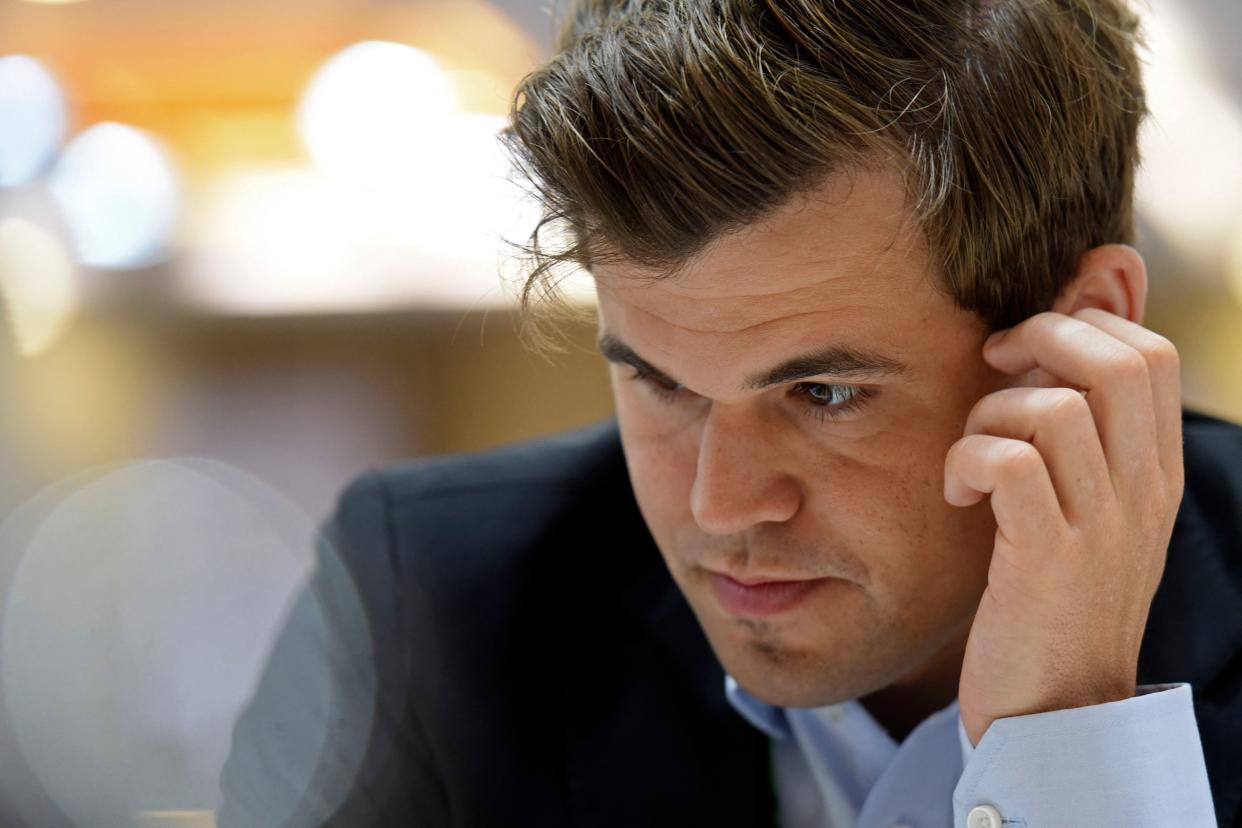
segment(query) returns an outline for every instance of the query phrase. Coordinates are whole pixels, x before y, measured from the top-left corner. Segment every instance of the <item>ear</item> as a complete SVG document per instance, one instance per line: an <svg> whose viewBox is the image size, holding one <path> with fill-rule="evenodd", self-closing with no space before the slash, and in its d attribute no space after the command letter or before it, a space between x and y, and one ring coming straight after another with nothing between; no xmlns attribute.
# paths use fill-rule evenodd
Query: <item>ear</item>
<svg viewBox="0 0 1242 828"><path fill-rule="evenodd" d="M1127 245L1109 244L1088 250L1079 260L1074 278L1062 290L1051 310L1067 314L1086 307L1099 308L1139 324L1143 321L1148 285L1144 260L1135 249Z"/></svg>

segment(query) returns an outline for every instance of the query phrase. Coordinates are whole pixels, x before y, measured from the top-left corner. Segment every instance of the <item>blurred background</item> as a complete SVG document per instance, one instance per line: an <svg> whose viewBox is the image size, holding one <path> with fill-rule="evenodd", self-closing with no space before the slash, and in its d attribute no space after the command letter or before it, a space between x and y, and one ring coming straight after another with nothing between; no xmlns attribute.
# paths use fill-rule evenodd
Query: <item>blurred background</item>
<svg viewBox="0 0 1242 828"><path fill-rule="evenodd" d="M404 457L481 448L590 422L612 413L607 377L587 323L569 326L569 351L549 361L519 344L505 238L522 239L534 220L533 206L520 200L495 139L516 81L551 53L556 0L0 0L0 425L3 609L0 631L0 812L6 825L209 825L232 718L251 691L276 626L311 564L312 536L343 484L363 469ZM1145 130L1139 230L1152 281L1146 323L1180 346L1186 402L1202 410L1242 422L1242 50L1242 6L1234 0L1152 0L1144 6L1150 46L1147 82L1154 117ZM574 301L590 308L589 284L578 284Z"/></svg>

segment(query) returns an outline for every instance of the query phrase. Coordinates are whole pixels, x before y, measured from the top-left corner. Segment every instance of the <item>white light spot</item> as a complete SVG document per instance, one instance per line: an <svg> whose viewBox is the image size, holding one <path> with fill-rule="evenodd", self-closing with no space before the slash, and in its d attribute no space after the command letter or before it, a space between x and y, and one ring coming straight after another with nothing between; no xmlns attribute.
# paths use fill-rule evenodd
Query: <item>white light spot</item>
<svg viewBox="0 0 1242 828"><path fill-rule="evenodd" d="M50 188L68 219L80 262L94 267L112 269L148 266L166 256L177 216L177 176L170 158L157 141L140 130L118 123L101 123L83 132L71 142L51 175Z"/></svg>
<svg viewBox="0 0 1242 828"><path fill-rule="evenodd" d="M26 183L41 173L49 164L63 139L66 127L66 107L63 95L55 79L47 69L35 59L22 55L0 56L0 172L0 187L11 187Z"/></svg>
<svg viewBox="0 0 1242 828"><path fill-rule="evenodd" d="M416 167L434 168L437 161L428 154L438 143L439 128L444 119L459 109L451 81L432 56L411 46L381 41L369 41L352 45L327 61L312 78L304 93L299 112L299 126L309 154L320 168L341 176L380 179Z"/></svg>

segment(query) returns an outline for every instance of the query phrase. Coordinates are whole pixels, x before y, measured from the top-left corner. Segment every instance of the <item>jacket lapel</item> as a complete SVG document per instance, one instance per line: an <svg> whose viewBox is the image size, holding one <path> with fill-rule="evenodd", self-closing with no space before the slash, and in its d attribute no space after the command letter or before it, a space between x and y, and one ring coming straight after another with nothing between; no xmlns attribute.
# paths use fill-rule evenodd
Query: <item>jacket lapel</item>
<svg viewBox="0 0 1242 828"><path fill-rule="evenodd" d="M729 706L724 694L724 674L687 602L670 575L632 497L627 476L608 496L609 514L598 523L608 527L593 558L613 561L606 574L614 589L597 593L579 609L582 622L561 663L561 707L564 718L570 824L600 827L706 825L743 828L775 825L775 800L772 792L767 737L750 726ZM583 577L598 577L601 571L593 565L584 565Z"/></svg>

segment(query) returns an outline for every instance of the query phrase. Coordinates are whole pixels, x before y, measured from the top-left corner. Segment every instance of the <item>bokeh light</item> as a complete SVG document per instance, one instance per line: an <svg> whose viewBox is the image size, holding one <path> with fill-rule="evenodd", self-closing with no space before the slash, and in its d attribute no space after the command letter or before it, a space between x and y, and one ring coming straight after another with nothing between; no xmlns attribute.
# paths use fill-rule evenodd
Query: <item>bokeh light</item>
<svg viewBox="0 0 1242 828"><path fill-rule="evenodd" d="M137 462L63 481L27 503L6 521L1 536L10 582L4 608L2 643L4 695L22 757L60 809L83 828L111 828L187 816L218 808L218 782L237 713L250 698L274 640L313 565L314 523L269 485L234 467L198 457ZM277 826L307 790L330 724L324 713L332 703L328 663L311 660L289 704L306 703L297 720L304 730L290 736L302 749L282 759L282 777L291 784L263 805ZM351 580L335 584L333 611L342 624L367 629ZM325 621L317 602L300 601L298 621L321 639ZM322 560L332 568L334 555L325 548ZM21 801L21 792L9 790L6 799ZM365 739L369 724L364 720L358 739Z"/></svg>
<svg viewBox="0 0 1242 828"><path fill-rule="evenodd" d="M211 179L190 232L198 251L179 278L183 295L192 306L228 313L313 313L370 310L401 306L429 308L503 307L511 303L498 276L498 267L509 250L504 240L525 239L539 217L532 203L512 180L510 164L497 139L505 120L501 115L460 111L451 77L431 54L399 43L368 41L350 46L327 61L306 85L297 123L314 166L288 164L237 168Z"/></svg>
<svg viewBox="0 0 1242 828"><path fill-rule="evenodd" d="M79 260L84 264L103 269L135 268L152 264L167 256L178 214L178 179L172 160L156 140L143 131L119 123L105 122L84 131L69 144L50 176L49 187L64 212L72 232Z"/></svg>
<svg viewBox="0 0 1242 828"><path fill-rule="evenodd" d="M216 178L206 192L195 235L204 240L203 249L188 265L180 286L191 304L218 312L239 313L306 313L357 310L383 302L398 280L395 274L376 280L373 263L385 253L375 237L376 228L366 221L373 213L364 199L351 199L347 190L323 174L290 165L243 169Z"/></svg>
<svg viewBox="0 0 1242 828"><path fill-rule="evenodd" d="M202 241L198 255L189 263L180 283L189 304L231 314L309 313L375 310L389 307L458 308L506 307L512 300L498 274L511 250L507 241L525 240L538 219L538 208L512 177L510 163L497 138L506 119L494 114L453 112L441 107L436 117L427 109L409 134L419 136L381 149L371 136L386 127L381 123L355 125L352 148L342 131L334 151L340 159L362 158L374 166L327 163L308 169L290 165L252 168L217 177L204 194L204 207L195 223L194 236Z"/></svg>
<svg viewBox="0 0 1242 828"><path fill-rule="evenodd" d="M1226 279L1228 288L1238 307L1242 309L1242 221L1240 221L1232 237L1232 242L1226 268Z"/></svg>
<svg viewBox="0 0 1242 828"><path fill-rule="evenodd" d="M44 66L33 58L23 55L0 56L0 187L12 187L27 183L45 170L64 138L67 117L65 100L56 80Z"/></svg>
<svg viewBox="0 0 1242 828"><path fill-rule="evenodd" d="M1145 27L1150 50L1144 77L1151 117L1145 122L1141 138L1142 161L1136 184L1136 199L1143 214L1184 259L1194 264L1197 271L1218 274L1222 244L1229 239L1242 211L1242 114L1214 75L1184 18L1184 10L1177 2L1163 2L1157 13L1146 16Z"/></svg>
<svg viewBox="0 0 1242 828"><path fill-rule="evenodd" d="M20 218L0 218L0 305L3 309L18 353L28 357L37 355L48 349L64 331L77 310L79 302L75 267L69 251L49 232L34 223Z"/></svg>
<svg viewBox="0 0 1242 828"><path fill-rule="evenodd" d="M299 129L311 158L323 169L336 174L378 179L416 169L434 167L436 160L431 154L441 145L439 128L444 119L458 109L453 86L434 57L414 47L385 41L369 41L352 45L328 60L308 83L299 110Z"/></svg>

